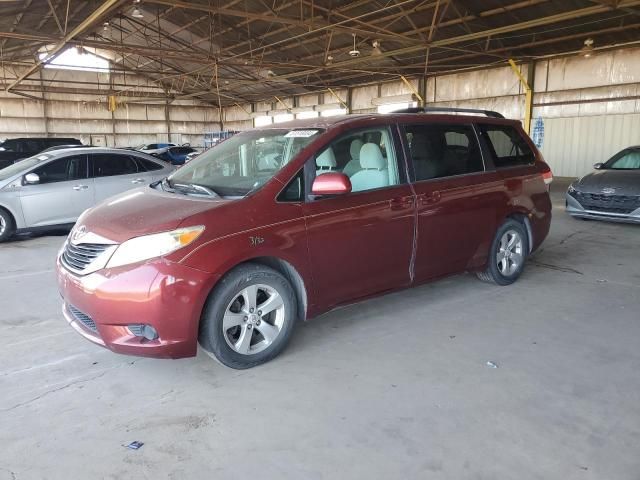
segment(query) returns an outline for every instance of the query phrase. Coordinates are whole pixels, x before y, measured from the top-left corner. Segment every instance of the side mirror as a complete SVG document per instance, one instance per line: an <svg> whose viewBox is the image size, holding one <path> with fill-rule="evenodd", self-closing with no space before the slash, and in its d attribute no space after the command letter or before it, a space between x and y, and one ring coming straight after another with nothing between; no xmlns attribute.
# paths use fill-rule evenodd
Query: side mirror
<svg viewBox="0 0 640 480"><path fill-rule="evenodd" d="M33 185L41 183L40 182L40 176L34 173L29 173L25 175L24 179L24 183L28 185Z"/></svg>
<svg viewBox="0 0 640 480"><path fill-rule="evenodd" d="M311 194L315 196L340 195L350 193L352 189L352 186L349 177L342 173L338 172L329 172L317 175L312 185Z"/></svg>
<svg viewBox="0 0 640 480"><path fill-rule="evenodd" d="M594 166L595 169L601 169L604 165L603 163L599 162L600 163L595 163Z"/></svg>

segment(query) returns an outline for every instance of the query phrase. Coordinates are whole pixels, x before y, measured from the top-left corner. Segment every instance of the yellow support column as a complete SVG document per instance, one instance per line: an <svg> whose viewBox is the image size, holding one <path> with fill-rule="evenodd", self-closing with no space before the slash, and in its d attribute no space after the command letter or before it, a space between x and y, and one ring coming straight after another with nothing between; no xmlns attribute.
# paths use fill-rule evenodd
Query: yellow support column
<svg viewBox="0 0 640 480"><path fill-rule="evenodd" d="M516 64L513 59L509 59L509 63L511 67L519 79L521 83L525 89L525 114L524 123L523 127L527 134L530 134L531 123L532 109L532 91L525 77L523 76L521 71Z"/></svg>
<svg viewBox="0 0 640 480"><path fill-rule="evenodd" d="M413 84L402 75L400 77L403 82L410 88L418 100L420 108L425 106L425 101L423 97L420 94Z"/></svg>
<svg viewBox="0 0 640 480"><path fill-rule="evenodd" d="M342 107L348 111L349 111L349 107L350 108L345 101L330 88L328 88L328 90L338 101L342 106Z"/></svg>

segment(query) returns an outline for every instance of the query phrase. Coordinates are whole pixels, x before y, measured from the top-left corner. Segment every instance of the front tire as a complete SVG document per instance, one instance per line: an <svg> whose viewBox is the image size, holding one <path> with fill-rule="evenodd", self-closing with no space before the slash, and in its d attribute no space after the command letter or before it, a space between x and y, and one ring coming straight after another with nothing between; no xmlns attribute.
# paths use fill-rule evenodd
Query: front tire
<svg viewBox="0 0 640 480"><path fill-rule="evenodd" d="M10 238L15 232L15 223L13 217L4 209L0 208L0 243L4 242Z"/></svg>
<svg viewBox="0 0 640 480"><path fill-rule="evenodd" d="M204 350L224 365L236 369L250 368L266 362L277 356L286 346L291 336L297 317L295 294L288 280L281 274L275 270L259 264L245 264L227 274L213 291L206 305L200 327L199 341Z"/></svg>
<svg viewBox="0 0 640 480"><path fill-rule="evenodd" d="M477 275L480 280L503 286L511 284L516 281L523 271L526 260L529 250L528 237L527 232L522 223L512 219L507 219L500 227L497 231L490 250L488 268L483 272L478 272Z"/></svg>

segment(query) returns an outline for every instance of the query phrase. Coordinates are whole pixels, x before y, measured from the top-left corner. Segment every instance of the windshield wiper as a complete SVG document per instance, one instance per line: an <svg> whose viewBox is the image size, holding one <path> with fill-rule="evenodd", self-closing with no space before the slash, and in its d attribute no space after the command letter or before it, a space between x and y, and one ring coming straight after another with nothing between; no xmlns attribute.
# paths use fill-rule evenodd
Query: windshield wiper
<svg viewBox="0 0 640 480"><path fill-rule="evenodd" d="M204 194L208 196L219 197L217 193L211 189L202 185L190 183L186 184L178 183L171 184L168 179L167 182L174 190L178 190L194 192L196 195L200 195Z"/></svg>

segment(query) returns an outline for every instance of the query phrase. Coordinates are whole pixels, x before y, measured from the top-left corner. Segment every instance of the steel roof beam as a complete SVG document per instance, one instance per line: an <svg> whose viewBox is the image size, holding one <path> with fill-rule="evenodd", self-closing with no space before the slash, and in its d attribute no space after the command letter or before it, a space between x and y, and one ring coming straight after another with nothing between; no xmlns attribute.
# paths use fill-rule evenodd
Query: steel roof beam
<svg viewBox="0 0 640 480"><path fill-rule="evenodd" d="M9 92L32 74L38 71L44 64L53 59L62 51L69 41L83 33L88 29L95 25L95 23L111 10L120 4L124 0L105 0L100 6L76 27L59 42L54 47L43 59L38 60L35 64L5 88Z"/></svg>
<svg viewBox="0 0 640 480"><path fill-rule="evenodd" d="M534 28L582 17L600 14L608 11L609 7L600 5L573 10L531 20L466 34L433 41L429 44L407 47L383 52L375 58L403 55L421 52L428 47L433 48L440 46L454 45L468 41L481 39L491 36ZM370 57L361 56L315 69L278 76L287 79L301 77L317 71L348 67L368 61ZM627 0L621 2L621 6L627 6L631 7L640 5L640 0Z"/></svg>

